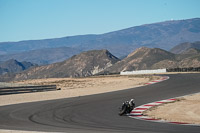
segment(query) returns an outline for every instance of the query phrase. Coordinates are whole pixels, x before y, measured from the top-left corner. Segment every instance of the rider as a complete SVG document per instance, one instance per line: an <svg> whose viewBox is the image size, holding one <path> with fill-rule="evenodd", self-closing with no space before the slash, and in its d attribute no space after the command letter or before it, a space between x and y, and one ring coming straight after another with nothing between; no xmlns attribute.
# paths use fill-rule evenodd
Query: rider
<svg viewBox="0 0 200 133"><path fill-rule="evenodd" d="M129 102L130 107L133 109L135 108L135 103L134 99L131 99Z"/></svg>
<svg viewBox="0 0 200 133"><path fill-rule="evenodd" d="M131 101L125 101L122 106L122 108L120 108L119 116L120 114L120 116L124 114L128 114L132 112L131 111L135 108L135 103L134 99L129 100Z"/></svg>

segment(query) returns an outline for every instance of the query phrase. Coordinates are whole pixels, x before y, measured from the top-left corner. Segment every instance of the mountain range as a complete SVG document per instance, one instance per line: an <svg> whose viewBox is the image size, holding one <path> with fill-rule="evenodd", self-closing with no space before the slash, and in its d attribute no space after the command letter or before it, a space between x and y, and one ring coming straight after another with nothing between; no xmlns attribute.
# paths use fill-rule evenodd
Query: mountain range
<svg viewBox="0 0 200 133"><path fill-rule="evenodd" d="M177 45L170 50L170 52L177 54L179 54L186 51L187 50L191 48L200 49L200 41L199 41L192 43L188 42L182 43L178 45Z"/></svg>
<svg viewBox="0 0 200 133"><path fill-rule="evenodd" d="M5 75L4 77L0 77L1 82L2 81L7 80L23 80L27 79L44 78L49 78L76 77L82 77L91 76L96 74L111 66L117 62L119 61L119 59L111 54L109 51L105 50L91 50L93 51L82 52L81 54L72 56L70 59L61 62L43 66L34 67L20 73L9 75Z"/></svg>
<svg viewBox="0 0 200 133"><path fill-rule="evenodd" d="M103 34L95 35L94 34L88 35L69 36L67 37L50 39L38 40L31 40L15 42L0 42L0 54L3 55L0 61L4 61L14 57L15 58L20 61L32 61L33 63L44 64L48 64L64 60L78 53L85 51L97 49L107 49L113 54L118 57L124 57L126 56L137 48L143 47L156 48L160 48L165 50L169 50L178 44L186 42L192 42L199 41L200 35L200 18L192 18L194 19L178 20L168 21L138 26L111 32ZM56 59L56 52L63 48L70 49L66 52L59 52L60 55ZM52 58L49 53L55 54ZM36 54L40 58L34 58ZM25 51L26 53L20 53ZM56 49L51 49L55 47ZM25 54L25 57L22 56Z"/></svg>
<svg viewBox="0 0 200 133"><path fill-rule="evenodd" d="M152 48L143 47L136 49L134 52L130 53L127 57L105 70L104 71L108 73L118 73L122 71L128 71L139 70L152 69L154 64L164 60L173 60L175 57L175 55L171 53L161 49L157 48Z"/></svg>
<svg viewBox="0 0 200 133"><path fill-rule="evenodd" d="M18 61L26 61L34 63L40 65L53 64L51 63L59 62L63 61L73 56L74 55L78 54L83 51L79 50L81 49L66 47L60 47L58 48L50 48L34 50L19 53L4 55L0 55L2 61L5 61L10 59L14 59Z"/></svg>
<svg viewBox="0 0 200 133"><path fill-rule="evenodd" d="M9 60L4 62L0 62L0 75L3 75L7 73L16 73L21 72L32 67L38 66L35 64L31 64L33 63L22 61L24 62L18 62L17 60L11 59Z"/></svg>
<svg viewBox="0 0 200 133"><path fill-rule="evenodd" d="M47 65L35 67L30 68L22 72L13 74L6 74L0 77L0 81L21 80L31 79L46 78L53 78L74 77L84 77L96 75L107 74L111 74L118 73L122 71L145 70L145 69L152 70L150 69L173 68L178 68L176 67L183 68L196 67L200 67L200 50L193 48L189 48L181 53L180 54L176 54L163 50L159 48L153 48L141 47L130 53L127 57L122 60L119 59L113 55L107 50L94 50L80 53L82 54L75 55L68 59L64 61Z"/></svg>
<svg viewBox="0 0 200 133"><path fill-rule="evenodd" d="M123 71L143 70L159 69L166 68L177 68L177 67L181 68L196 67L200 67L200 50L193 48L188 49L182 53L178 54L174 54L164 50L157 48L149 48L143 47L136 50L130 54L124 59L116 63L112 66L107 69L103 70L106 72L113 73L117 73Z"/></svg>

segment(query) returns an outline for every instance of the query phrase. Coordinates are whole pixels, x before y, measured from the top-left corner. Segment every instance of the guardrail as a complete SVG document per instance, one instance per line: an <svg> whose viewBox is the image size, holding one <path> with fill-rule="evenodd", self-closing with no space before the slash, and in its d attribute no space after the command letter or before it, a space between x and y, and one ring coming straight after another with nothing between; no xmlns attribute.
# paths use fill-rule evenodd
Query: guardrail
<svg viewBox="0 0 200 133"><path fill-rule="evenodd" d="M127 75L142 74L152 74L159 73L174 72L200 72L200 67L190 67L188 68L169 68L163 69L149 70L144 70L130 71L120 72L120 75Z"/></svg>
<svg viewBox="0 0 200 133"><path fill-rule="evenodd" d="M155 70L144 70L130 71L120 72L120 75L127 75L140 74L148 74L161 73L166 73L167 72L166 69L159 69Z"/></svg>
<svg viewBox="0 0 200 133"><path fill-rule="evenodd" d="M60 90L58 89L57 89L56 85L44 85L42 86L27 86L11 87L0 87L0 95L7 95L12 94L27 93L40 92L47 91L51 91Z"/></svg>
<svg viewBox="0 0 200 133"><path fill-rule="evenodd" d="M167 68L167 72L200 72L200 67L190 67L188 68Z"/></svg>

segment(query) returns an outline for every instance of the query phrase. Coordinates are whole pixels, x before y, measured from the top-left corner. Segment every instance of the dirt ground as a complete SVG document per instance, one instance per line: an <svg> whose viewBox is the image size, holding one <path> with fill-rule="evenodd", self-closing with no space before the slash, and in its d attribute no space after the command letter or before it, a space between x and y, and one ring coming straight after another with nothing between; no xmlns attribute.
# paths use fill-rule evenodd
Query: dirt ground
<svg viewBox="0 0 200 133"><path fill-rule="evenodd" d="M144 113L147 115L154 118L159 119L175 122L179 122L196 124L200 124L200 93L196 93L198 94L195 94L183 97L176 101L177 102L172 103L164 104L160 106L158 106Z"/></svg>
<svg viewBox="0 0 200 133"><path fill-rule="evenodd" d="M161 78L157 76L145 76L141 75L137 76L123 76L116 75L112 76L103 76L84 78L61 78L41 79L29 80L17 82L14 83L21 84L26 84L51 85L57 85L57 88L61 88L61 90L55 91L42 92L30 93L22 94L8 95L4 95L0 96L0 105L4 105L21 103L28 102L41 101L48 100L65 98L81 96L85 95L89 95L114 91L126 89L135 87L143 85L148 82L154 80Z"/></svg>

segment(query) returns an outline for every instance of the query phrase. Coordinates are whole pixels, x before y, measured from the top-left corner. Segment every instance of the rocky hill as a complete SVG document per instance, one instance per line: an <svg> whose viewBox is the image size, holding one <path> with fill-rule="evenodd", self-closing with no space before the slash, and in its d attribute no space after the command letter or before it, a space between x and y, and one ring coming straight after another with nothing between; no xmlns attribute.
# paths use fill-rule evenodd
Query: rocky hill
<svg viewBox="0 0 200 133"><path fill-rule="evenodd" d="M183 53L179 54L174 54L161 49L155 48L149 48L143 47L136 50L130 54L124 59L118 62L112 66L104 70L101 74L106 73L118 73L122 71L144 70L148 69L149 70L153 69L170 68L177 68L177 67L181 68L196 67L200 67L200 51L196 49L189 49Z"/></svg>
<svg viewBox="0 0 200 133"><path fill-rule="evenodd" d="M190 43L189 42L178 44L180 45L177 45L170 50L170 52L177 54L179 54L186 51L191 48L193 48L200 49L200 41L196 41L198 42Z"/></svg>
<svg viewBox="0 0 200 133"><path fill-rule="evenodd" d="M195 55L200 53L200 49L194 48L191 48L187 49L187 50L182 52L181 55Z"/></svg>
<svg viewBox="0 0 200 133"><path fill-rule="evenodd" d="M25 70L30 68L31 67L38 66L35 64L33 64L29 62L19 62L16 60L13 59L3 62L0 63L0 75L2 75L8 73L17 73Z"/></svg>
<svg viewBox="0 0 200 133"><path fill-rule="evenodd" d="M141 70L148 69L152 69L152 67L154 64L164 60L174 60L175 56L175 55L169 52L165 51L161 49L155 48L150 48L142 47L137 49L136 50L127 56L127 57L113 65L113 66L105 70L104 72L115 73L117 73L123 71Z"/></svg>
<svg viewBox="0 0 200 133"><path fill-rule="evenodd" d="M137 48L145 46L145 47L156 48L160 48L166 50L173 48L177 44L185 42L189 42L200 41L200 18L196 18L192 19L180 20L172 21L168 21L157 23L149 24L138 26L133 27L117 31L107 33L98 35L90 35L72 36L60 38L40 40L32 40L16 42L0 42L0 54L6 54L17 53L27 51L47 48L66 47L77 48L83 51L97 49L108 49L112 53L118 57L126 56L130 53Z"/></svg>
<svg viewBox="0 0 200 133"><path fill-rule="evenodd" d="M17 53L15 54L1 55L1 61L5 61L11 59L15 59L19 61L26 61L38 64L39 65L43 65L50 64L63 61L71 57L76 54L78 54L82 51L76 48L64 47L60 47L58 48L50 48L35 50L33 50L26 52Z"/></svg>
<svg viewBox="0 0 200 133"><path fill-rule="evenodd" d="M84 52L78 55L76 55L67 60L66 60L62 62L56 63L49 65L36 67L23 72L15 75L16 76L12 76L12 80L20 80L38 78L51 78L74 77L84 77L93 75L100 72L116 63L117 61L118 63L119 59L112 55L109 51L105 50L94 50L92 51ZM1 80L4 80L2 77ZM8 77L7 75L7 77L5 76L7 79Z"/></svg>
<svg viewBox="0 0 200 133"><path fill-rule="evenodd" d="M137 49L133 52L128 55L127 57L120 61L117 57L113 56L109 51L105 50L94 50L81 53L72 57L67 60L61 62L43 66L35 67L29 69L19 73L15 74L8 73L0 77L0 81L20 80L40 78L52 78L75 77L83 77L102 74L118 73L122 71L142 70L149 69L173 68L200 67L200 50L192 48L185 51L180 54L174 54L164 50L157 48L152 48L142 47ZM0 72L9 70L4 67L0 67Z"/></svg>

